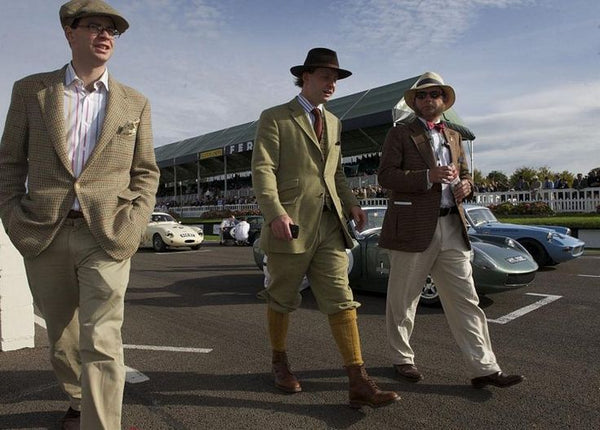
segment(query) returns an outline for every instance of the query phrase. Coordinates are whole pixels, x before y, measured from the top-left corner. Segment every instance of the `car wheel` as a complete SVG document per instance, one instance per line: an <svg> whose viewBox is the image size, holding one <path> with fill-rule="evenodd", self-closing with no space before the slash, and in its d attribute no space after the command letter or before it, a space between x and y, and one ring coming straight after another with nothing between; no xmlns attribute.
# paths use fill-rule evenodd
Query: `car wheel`
<svg viewBox="0 0 600 430"><path fill-rule="evenodd" d="M426 306L440 306L440 301L436 286L431 276L432 275L428 275L422 290L420 297L419 303Z"/></svg>
<svg viewBox="0 0 600 430"><path fill-rule="evenodd" d="M543 246L539 242L535 240L529 239L523 239L518 241L531 255L536 262L540 267L551 265L551 260Z"/></svg>
<svg viewBox="0 0 600 430"><path fill-rule="evenodd" d="M200 245L195 245L190 248L193 250L198 250L200 249Z"/></svg>
<svg viewBox="0 0 600 430"><path fill-rule="evenodd" d="M153 249L157 252L161 252L165 250L166 249L166 245L159 234L157 232L153 237L153 242L152 240L153 245Z"/></svg>

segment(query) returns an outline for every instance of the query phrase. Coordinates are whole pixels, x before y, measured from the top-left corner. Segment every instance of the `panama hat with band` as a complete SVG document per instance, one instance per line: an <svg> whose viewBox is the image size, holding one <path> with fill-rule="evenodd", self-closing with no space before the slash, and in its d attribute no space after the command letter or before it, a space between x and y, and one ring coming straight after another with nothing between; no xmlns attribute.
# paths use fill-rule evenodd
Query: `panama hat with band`
<svg viewBox="0 0 600 430"><path fill-rule="evenodd" d="M113 20L116 30L123 34L129 27L128 21L116 10L102 0L71 0L61 6L59 13L60 20L62 27L71 26L75 20L86 17L93 16L105 16L110 18Z"/></svg>
<svg viewBox="0 0 600 430"><path fill-rule="evenodd" d="M455 94L454 89L450 86L445 84L441 76L433 72L427 72L420 76L414 87L405 91L404 95L404 99L406 103L411 109L415 110L415 99L417 92L432 87L440 87L444 93L445 103L445 110L449 109L455 102Z"/></svg>
<svg viewBox="0 0 600 430"><path fill-rule="evenodd" d="M305 61L303 65L293 66L290 70L293 75L300 78L303 72L311 68L327 68L336 70L338 73L338 79L343 79L348 77L353 74L350 71L339 68L339 64L336 52L326 48L313 48L308 53Z"/></svg>

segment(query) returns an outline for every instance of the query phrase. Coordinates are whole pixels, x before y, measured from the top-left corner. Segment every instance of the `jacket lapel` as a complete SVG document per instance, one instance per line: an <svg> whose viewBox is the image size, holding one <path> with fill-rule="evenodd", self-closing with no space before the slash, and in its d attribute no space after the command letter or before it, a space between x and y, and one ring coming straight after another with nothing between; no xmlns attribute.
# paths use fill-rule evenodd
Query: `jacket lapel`
<svg viewBox="0 0 600 430"><path fill-rule="evenodd" d="M459 150L458 145L459 143L455 137L453 133L448 130L448 127L446 127L443 132L444 136L449 147L451 157L451 161L458 166L458 158Z"/></svg>
<svg viewBox="0 0 600 430"><path fill-rule="evenodd" d="M44 81L46 87L37 93L38 100L42 117L43 118L48 132L48 136L53 145L58 156L66 169L72 174L73 172L69 158L66 137L66 129L64 113L64 85L66 66L61 69L49 75Z"/></svg>
<svg viewBox="0 0 600 430"><path fill-rule="evenodd" d="M289 104L290 109L293 120L297 123L304 132L317 147L320 151L320 145L317 139L316 134L308 116L304 109L297 100L295 97Z"/></svg>
<svg viewBox="0 0 600 430"><path fill-rule="evenodd" d="M412 132L411 139L415 145L418 151L421 155L430 169L436 167L436 162L429 134L422 125L421 121L417 118L409 125Z"/></svg>
<svg viewBox="0 0 600 430"><path fill-rule="evenodd" d="M117 81L113 80L109 73L109 90L105 117L100 136L86 164L86 167L92 164L106 146L119 130L119 126L127 119L128 105L126 94L121 86Z"/></svg>

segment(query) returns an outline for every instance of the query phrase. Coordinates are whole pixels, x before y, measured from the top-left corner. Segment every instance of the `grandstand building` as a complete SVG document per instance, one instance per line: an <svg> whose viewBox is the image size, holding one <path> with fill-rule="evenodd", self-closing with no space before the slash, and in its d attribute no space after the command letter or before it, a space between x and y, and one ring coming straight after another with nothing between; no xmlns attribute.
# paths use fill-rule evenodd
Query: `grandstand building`
<svg viewBox="0 0 600 430"><path fill-rule="evenodd" d="M184 205L226 204L252 198L250 172L251 157L257 124L258 120L161 146L155 149L157 162L161 172L158 200L159 204ZM344 166L352 186L352 176L358 177L360 181L376 181L374 171L377 167L379 154L387 132L395 123L406 120L413 114L403 100L403 93L415 84L419 77L415 76L405 80L366 90L327 102L327 109L336 115L342 122L342 150ZM444 120L459 132L467 143L472 165L472 142L475 138L454 110L450 109L444 113ZM364 175L373 179L364 179Z"/></svg>

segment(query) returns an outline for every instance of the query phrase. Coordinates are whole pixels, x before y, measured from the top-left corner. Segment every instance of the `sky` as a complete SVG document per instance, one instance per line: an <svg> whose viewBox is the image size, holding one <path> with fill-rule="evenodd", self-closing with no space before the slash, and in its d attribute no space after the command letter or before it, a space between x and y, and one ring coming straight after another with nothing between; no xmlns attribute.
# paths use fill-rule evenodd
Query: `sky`
<svg viewBox="0 0 600 430"><path fill-rule="evenodd" d="M454 109L474 133L474 167L484 174L497 170L510 176L518 167L547 168L555 172L585 173L600 165L600 131L596 125L600 119L600 1L594 0L278 0L113 0L108 2L126 17L132 27L119 39L108 69L116 79L143 92L151 101L155 147L256 120L265 108L288 101L299 92L288 69L303 63L309 48L323 46L337 51L340 67L353 71L352 77L338 81L335 98L417 76L427 71L437 71L458 94ZM0 133L3 129L14 81L33 73L58 69L70 60L70 51L59 22L58 11L63 1L45 0L2 1L0 36L0 57L3 63L0 78Z"/></svg>

